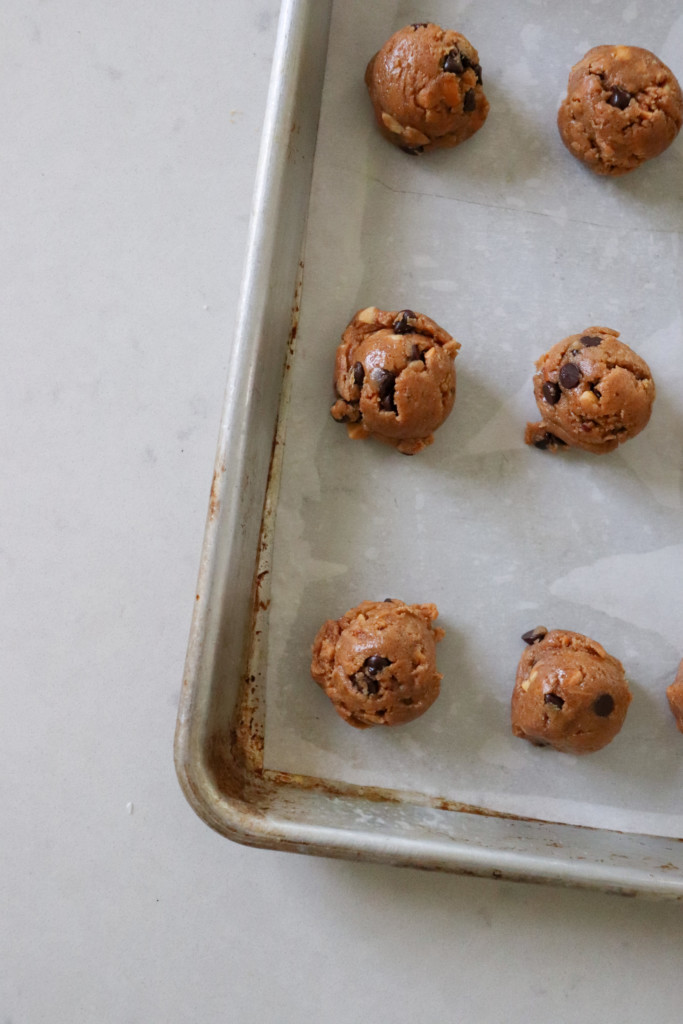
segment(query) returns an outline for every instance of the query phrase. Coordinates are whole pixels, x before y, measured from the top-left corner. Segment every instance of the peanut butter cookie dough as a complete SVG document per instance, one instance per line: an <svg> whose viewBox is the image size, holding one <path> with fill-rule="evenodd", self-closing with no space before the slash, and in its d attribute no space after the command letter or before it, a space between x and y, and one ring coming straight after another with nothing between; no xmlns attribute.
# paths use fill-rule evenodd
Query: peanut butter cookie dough
<svg viewBox="0 0 683 1024"><path fill-rule="evenodd" d="M649 421L655 396L655 386L648 365L627 345L619 340L619 332L605 327L588 327L582 333L570 336L555 345L537 361L534 379L534 393L542 421L526 424L525 442L541 449L557 450L558 446L569 445L599 454L610 452L642 431Z"/></svg>
<svg viewBox="0 0 683 1024"><path fill-rule="evenodd" d="M619 732L624 722L631 698L621 662L605 652L601 645L581 634L560 630L547 631L544 627L538 627L522 637L528 645L520 660L511 705L512 730L515 736L525 739L537 746L551 746L561 752L579 754L595 752L607 745Z"/></svg>
<svg viewBox="0 0 683 1024"><path fill-rule="evenodd" d="M465 37L456 31L444 30L434 23L414 23L396 32L370 61L366 70L365 78L380 131L391 142L412 155L439 148L456 146L476 133L482 126L488 114L489 105L482 88L482 73L477 51Z"/></svg>
<svg viewBox="0 0 683 1024"><path fill-rule="evenodd" d="M683 661L681 661L674 682L666 689L667 697L671 711L674 716L678 730L683 732Z"/></svg>
<svg viewBox="0 0 683 1024"><path fill-rule="evenodd" d="M562 139L571 154L597 174L614 176L628 173L663 152L676 138L683 120L683 95L673 72L647 49L625 46L597 46L589 51L570 71L567 95L558 112L558 128Z"/></svg>
<svg viewBox="0 0 683 1024"><path fill-rule="evenodd" d="M433 442L433 433L447 418L455 402L456 376L454 361L460 346L449 334L428 317L408 309L392 312L369 307L356 313L344 332L336 354L335 383L338 399L331 408L333 418L348 425L349 436L355 439L372 436L391 444L404 454L412 455Z"/></svg>
<svg viewBox="0 0 683 1024"><path fill-rule="evenodd" d="M407 605L399 600L388 599L383 602L364 601L337 620L327 620L320 629L313 644L311 674L330 699L337 713L353 727L366 728L376 725L400 725L417 719L431 706L439 695L441 674L437 672L435 644L444 637L443 630L432 625L439 613L433 604Z"/></svg>

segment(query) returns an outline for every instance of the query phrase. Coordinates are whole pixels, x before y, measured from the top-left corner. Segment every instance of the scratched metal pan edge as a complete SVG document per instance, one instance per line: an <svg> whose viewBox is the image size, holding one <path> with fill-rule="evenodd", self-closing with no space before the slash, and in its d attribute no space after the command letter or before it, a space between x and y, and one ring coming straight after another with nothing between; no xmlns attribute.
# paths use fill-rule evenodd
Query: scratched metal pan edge
<svg viewBox="0 0 683 1024"><path fill-rule="evenodd" d="M251 622L253 578L276 419L304 231L322 85L330 6L310 0L284 0L279 23L252 204L246 259L215 463L176 727L175 760L180 782L192 806L211 824L215 824L217 797L206 777L206 750L212 738L212 717L224 713L224 721L232 721L240 702Z"/></svg>
<svg viewBox="0 0 683 1024"><path fill-rule="evenodd" d="M296 331L302 254L332 0L283 0L257 174L235 345L226 390L175 737L175 763L180 784L192 808L211 828L239 843L268 848L508 879L594 888L616 893L683 899L683 842L498 815L409 792L339 784L263 770L264 703L259 680L250 663L254 632L261 627L268 595L260 585L269 562L282 439L275 436L286 365ZM366 824L359 826L358 808L365 810Z"/></svg>

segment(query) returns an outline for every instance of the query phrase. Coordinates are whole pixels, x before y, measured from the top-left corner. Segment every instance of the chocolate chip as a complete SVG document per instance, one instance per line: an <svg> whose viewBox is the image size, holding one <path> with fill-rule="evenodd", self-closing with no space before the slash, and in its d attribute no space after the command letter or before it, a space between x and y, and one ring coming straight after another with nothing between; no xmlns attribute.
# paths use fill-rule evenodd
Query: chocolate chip
<svg viewBox="0 0 683 1024"><path fill-rule="evenodd" d="M606 693L600 695L593 703L592 705L594 713L600 717L608 717L614 709L615 705L613 697L610 694Z"/></svg>
<svg viewBox="0 0 683 1024"><path fill-rule="evenodd" d="M559 709L563 707L565 702L563 698L556 694L551 692L544 695L544 703L555 707Z"/></svg>
<svg viewBox="0 0 683 1024"><path fill-rule="evenodd" d="M630 103L633 96L628 92L618 87L615 87L610 95L607 99L607 103L621 110L626 109Z"/></svg>
<svg viewBox="0 0 683 1024"><path fill-rule="evenodd" d="M482 71L480 63L474 63L465 53L461 53L460 55L464 71L471 67L474 70L478 83L482 85Z"/></svg>
<svg viewBox="0 0 683 1024"><path fill-rule="evenodd" d="M387 395L380 399L380 408L385 411L392 411L397 412L396 407L393 398L393 393Z"/></svg>
<svg viewBox="0 0 683 1024"><path fill-rule="evenodd" d="M572 389L577 386L581 378L581 372L578 366L573 363L567 363L561 367L559 374L559 382L562 387L566 389Z"/></svg>
<svg viewBox="0 0 683 1024"><path fill-rule="evenodd" d="M542 626L538 626L522 635L521 639L527 644L531 645L542 640L546 635L548 631L546 627Z"/></svg>
<svg viewBox="0 0 683 1024"><path fill-rule="evenodd" d="M417 344L413 344L410 352L408 357L410 361L417 361L422 359L424 362L424 356Z"/></svg>
<svg viewBox="0 0 683 1024"><path fill-rule="evenodd" d="M476 94L474 89L470 89L465 94L463 102L463 110L468 113L474 111L476 107Z"/></svg>
<svg viewBox="0 0 683 1024"><path fill-rule="evenodd" d="M399 148L404 152L410 155L417 155L421 154L424 150L424 146L411 147L407 146L400 146Z"/></svg>
<svg viewBox="0 0 683 1024"><path fill-rule="evenodd" d="M581 337L580 340L585 347L595 347L601 344L602 340L601 336L590 336L586 335Z"/></svg>
<svg viewBox="0 0 683 1024"><path fill-rule="evenodd" d="M554 446L561 441L549 432L546 433L533 442L535 447L541 450L545 450Z"/></svg>
<svg viewBox="0 0 683 1024"><path fill-rule="evenodd" d="M464 70L463 61L460 52L457 48L453 48L445 56L442 66L444 71L448 73L461 74Z"/></svg>
<svg viewBox="0 0 683 1024"><path fill-rule="evenodd" d="M387 370L380 368L376 368L371 371L371 379L377 383L380 400L392 395L394 389L395 379L394 374Z"/></svg>
<svg viewBox="0 0 683 1024"><path fill-rule="evenodd" d="M353 364L352 371L354 382L358 387L361 387L364 381L365 371L362 363L358 361Z"/></svg>
<svg viewBox="0 0 683 1024"><path fill-rule="evenodd" d="M427 27L429 23L413 23L412 22L411 27L415 30L422 27Z"/></svg>
<svg viewBox="0 0 683 1024"><path fill-rule="evenodd" d="M412 310L406 309L401 311L392 326L393 332L400 335L410 333L413 329L408 320L415 320L416 315Z"/></svg>
<svg viewBox="0 0 683 1024"><path fill-rule="evenodd" d="M390 660L384 657L377 655L372 655L363 663L363 669L366 674L373 676L391 664Z"/></svg>
<svg viewBox="0 0 683 1024"><path fill-rule="evenodd" d="M551 381L547 381L543 384L542 393L544 399L548 404L553 405L559 401L561 396L561 390L557 384Z"/></svg>
<svg viewBox="0 0 683 1024"><path fill-rule="evenodd" d="M384 603L392 603L394 599L390 598L385 598L384 601Z"/></svg>
<svg viewBox="0 0 683 1024"><path fill-rule="evenodd" d="M350 677L350 682L354 688L366 696L371 695L376 695L380 688L378 682L370 675L360 670Z"/></svg>
<svg viewBox="0 0 683 1024"><path fill-rule="evenodd" d="M373 655L366 659L361 669L354 674L351 678L351 682L354 688L368 696L374 696L378 694L380 690L380 685L376 678L378 673L391 664L390 660L377 655Z"/></svg>

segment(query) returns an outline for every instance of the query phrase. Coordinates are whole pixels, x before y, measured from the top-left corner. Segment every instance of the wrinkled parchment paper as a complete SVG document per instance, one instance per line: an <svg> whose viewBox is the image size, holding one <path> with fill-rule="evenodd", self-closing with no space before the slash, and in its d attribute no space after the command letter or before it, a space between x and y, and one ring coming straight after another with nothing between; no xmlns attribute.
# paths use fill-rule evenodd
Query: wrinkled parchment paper
<svg viewBox="0 0 683 1024"><path fill-rule="evenodd" d="M597 179L569 156L559 140L554 121L570 67L593 44L622 43L652 48L683 80L683 11L678 0L568 4L548 0L406 3L345 0L335 5L313 185L300 327L294 364L274 554L267 660L266 767L350 782L406 789L542 819L683 837L683 737L676 730L663 693L683 653L683 340L682 317L683 137L659 159L623 179ZM431 448L410 459L376 442L351 442L329 415L334 352L342 330L356 309L370 305L426 311L460 341L457 406ZM422 720L398 729L353 730L340 719L309 676L310 644L319 626L362 600L390 597L437 603L447 636L437 649L443 694ZM599 457L573 452L553 456L522 445L525 421L537 417L530 384L534 360L557 340L593 324L612 326L650 363L659 393L647 431L615 453ZM397 27L428 19L463 31L479 50L491 112L483 131L460 148L415 159L394 149L377 134L362 79L366 61ZM510 734L509 702L524 631L540 623L588 633L624 662L634 697L624 729L607 749L583 759L533 747Z"/></svg>

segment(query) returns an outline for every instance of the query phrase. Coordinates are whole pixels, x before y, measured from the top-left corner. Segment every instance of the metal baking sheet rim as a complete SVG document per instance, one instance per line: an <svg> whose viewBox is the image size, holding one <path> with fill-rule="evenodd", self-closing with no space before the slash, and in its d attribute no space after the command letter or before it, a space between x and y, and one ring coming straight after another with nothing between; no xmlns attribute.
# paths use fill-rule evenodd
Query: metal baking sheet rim
<svg viewBox="0 0 683 1024"><path fill-rule="evenodd" d="M251 584L239 594L247 640L232 661L233 714L229 729L212 721L220 647L216 621L211 621L211 597L227 594L220 567L236 557L244 529L239 506L249 474L246 425L255 402L254 374L271 297L270 276L281 247L279 214L288 200L286 175L300 156L291 141L302 129L301 84L311 85L311 61L319 60L314 74L318 85L308 109L309 146L300 163L300 183L304 190L310 186L326 50L332 0L283 0L257 172L234 353L227 385L175 735L175 766L183 792L200 819L221 834L244 845L487 877L592 888L614 893L683 900L683 841L615 832L504 815L415 793L348 785L271 771L263 768L263 710L258 681L249 666L249 647L267 609L269 549L278 488L282 424L277 407L287 404L281 394L274 409L272 450L265 456L261 494L264 513L254 532L252 494ZM281 323L285 388L296 333L303 264L300 258L306 215L302 208L297 265L293 268L287 324ZM358 809L381 808L384 829L358 829ZM317 59L310 42L313 38L318 42ZM228 554L219 558L226 537ZM394 816L394 831L386 827Z"/></svg>

